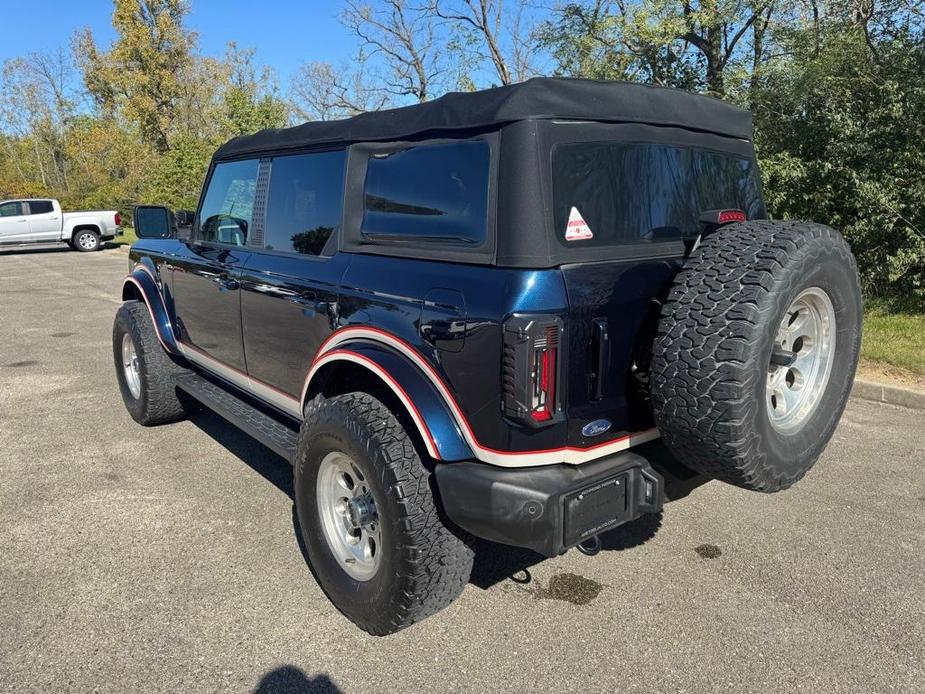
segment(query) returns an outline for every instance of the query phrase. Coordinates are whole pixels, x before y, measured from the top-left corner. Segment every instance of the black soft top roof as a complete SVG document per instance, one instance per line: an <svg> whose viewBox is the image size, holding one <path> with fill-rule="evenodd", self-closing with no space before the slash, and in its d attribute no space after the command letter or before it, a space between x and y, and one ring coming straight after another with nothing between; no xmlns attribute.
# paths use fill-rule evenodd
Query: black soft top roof
<svg viewBox="0 0 925 694"><path fill-rule="evenodd" d="M365 113L343 120L310 122L284 129L267 129L251 135L234 138L218 149L214 158L224 159L252 153L339 143L412 139L425 134L487 129L517 121L539 119L556 119L638 123L675 126L745 139L752 137L752 118L749 112L718 100L678 90L634 83L561 78L535 78L522 83L470 93L453 92L426 103L382 111Z"/></svg>

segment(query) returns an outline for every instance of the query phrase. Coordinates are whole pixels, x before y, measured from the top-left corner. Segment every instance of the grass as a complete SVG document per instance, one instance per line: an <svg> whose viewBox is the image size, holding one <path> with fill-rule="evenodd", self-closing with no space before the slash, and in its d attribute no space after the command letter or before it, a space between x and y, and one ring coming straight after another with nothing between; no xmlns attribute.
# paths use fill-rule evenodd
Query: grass
<svg viewBox="0 0 925 694"><path fill-rule="evenodd" d="M129 226L123 226L124 231L123 235L117 237L108 243L117 246L129 246L137 241L137 236L136 236L133 228Z"/></svg>
<svg viewBox="0 0 925 694"><path fill-rule="evenodd" d="M861 355L863 360L892 366L909 372L919 377L925 376L925 306L906 303L886 302L878 300L868 300L865 310L864 328Z"/></svg>

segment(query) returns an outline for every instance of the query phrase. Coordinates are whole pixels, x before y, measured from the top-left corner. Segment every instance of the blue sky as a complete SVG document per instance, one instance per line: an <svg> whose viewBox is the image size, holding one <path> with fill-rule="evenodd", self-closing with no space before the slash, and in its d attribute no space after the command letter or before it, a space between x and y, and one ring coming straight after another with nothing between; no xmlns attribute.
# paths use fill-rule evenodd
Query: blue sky
<svg viewBox="0 0 925 694"><path fill-rule="evenodd" d="M319 60L335 63L352 55L357 43L336 19L341 3L332 0L192 0L187 26L198 33L201 52L207 55L223 55L226 42L235 41L242 47L256 47L259 61L276 69L284 89L290 75L301 62ZM108 46L114 37L111 21L112 3L108 0L32 0L28 2L5 0L3 15L4 36L0 44L0 61L30 52L48 50L67 45L74 31L83 26L90 26L100 46ZM40 24L35 23L37 18L44 18ZM10 30L19 26L23 30Z"/></svg>

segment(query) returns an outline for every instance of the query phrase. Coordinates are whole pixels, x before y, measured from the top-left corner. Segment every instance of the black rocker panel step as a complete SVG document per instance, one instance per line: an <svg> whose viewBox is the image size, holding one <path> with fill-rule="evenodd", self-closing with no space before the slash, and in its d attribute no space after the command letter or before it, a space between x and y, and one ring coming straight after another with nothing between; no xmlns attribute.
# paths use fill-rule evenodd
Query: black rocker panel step
<svg viewBox="0 0 925 694"><path fill-rule="evenodd" d="M180 375L176 381L176 386L225 419L291 463L295 460L298 432L277 419L264 412L230 390L195 373Z"/></svg>

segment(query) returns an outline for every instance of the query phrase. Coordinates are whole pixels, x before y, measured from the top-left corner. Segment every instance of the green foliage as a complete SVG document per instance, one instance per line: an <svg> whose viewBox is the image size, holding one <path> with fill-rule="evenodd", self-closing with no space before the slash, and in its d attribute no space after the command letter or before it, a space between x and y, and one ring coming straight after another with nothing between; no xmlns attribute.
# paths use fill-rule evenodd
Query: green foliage
<svg viewBox="0 0 925 694"><path fill-rule="evenodd" d="M162 153L168 148L168 135L182 90L181 79L183 71L191 62L190 47L194 45L194 35L183 29L182 22L189 9L185 0L116 0L113 21L118 37L109 51L100 51L88 29L77 35L75 44L88 91L106 114L120 114L137 126L144 142Z"/></svg>
<svg viewBox="0 0 925 694"><path fill-rule="evenodd" d="M169 150L159 161L147 183L143 199L152 204L162 204L174 209L195 209L205 172L214 149L212 144L201 139L189 136L180 136L172 144Z"/></svg>
<svg viewBox="0 0 925 694"><path fill-rule="evenodd" d="M850 24L828 32L817 47L806 35L795 37L796 59L766 73L756 104L756 142L763 169L765 191L770 210L777 217L809 218L840 228L852 244L868 295L925 295L925 88L920 77L925 73L925 47L920 39L902 33L878 43L874 57L862 32Z"/></svg>

